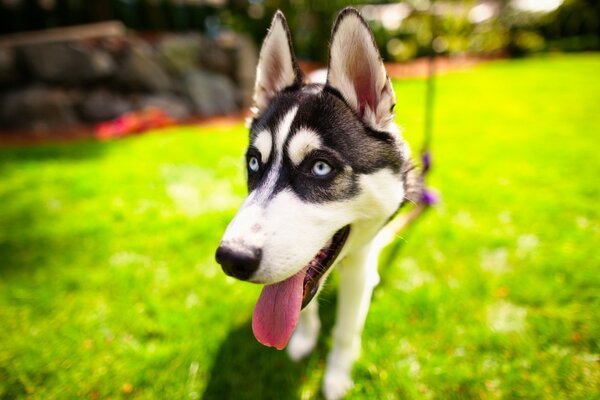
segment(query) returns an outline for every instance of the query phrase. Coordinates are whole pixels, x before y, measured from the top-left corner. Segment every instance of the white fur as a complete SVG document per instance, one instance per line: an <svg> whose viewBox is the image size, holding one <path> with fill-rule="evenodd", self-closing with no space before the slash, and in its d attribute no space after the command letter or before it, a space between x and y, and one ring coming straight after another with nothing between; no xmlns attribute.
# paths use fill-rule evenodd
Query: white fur
<svg viewBox="0 0 600 400"><path fill-rule="evenodd" d="M241 253L250 252L250 249L256 248L260 248L264 245L265 239L265 235L261 225L256 221L260 221L264 215L264 209L254 202L252 197L248 197L242 206L228 226L222 238L222 243L233 250Z"/></svg>
<svg viewBox="0 0 600 400"><path fill-rule="evenodd" d="M291 126L296 116L298 110L298 106L296 106L291 109L288 112L284 117L278 126L275 132L276 149L279 161L281 161L283 156L283 147L290 132Z"/></svg>
<svg viewBox="0 0 600 400"><path fill-rule="evenodd" d="M327 360L327 364L323 386L323 391L327 400L340 399L352 386L351 372L353 364L360 354L361 344L361 336L371 299L372 291L379 282L379 276L377 270L378 259L381 249L373 246L365 246L364 248L346 257L338 268L340 275L340 283L337 307L337 314L336 323L333 330L333 346Z"/></svg>
<svg viewBox="0 0 600 400"><path fill-rule="evenodd" d="M247 197L234 218L229 224L223 236L221 243L226 246L241 253L248 252L253 248L263 248L265 241L265 231L262 222L266 213L265 205L272 192L278 177L282 159L282 148L294 118L297 112L297 107L293 107L284 117L276 128L274 133L277 145L274 164L266 178L266 182L258 189L254 191ZM259 151L264 164L270 155L272 138L272 133L268 131L262 131L257 136L253 144Z"/></svg>
<svg viewBox="0 0 600 400"><path fill-rule="evenodd" d="M346 208L337 203L323 204L312 204L304 202L289 190L282 190L268 204L265 210L265 217L261 223L264 227L268 239L262 248L262 262L253 277L253 281L264 283L272 283L280 281L294 275L310 262L320 249L324 247L338 229L352 222L351 217Z"/></svg>
<svg viewBox="0 0 600 400"><path fill-rule="evenodd" d="M263 164L266 164L269 159L271 151L272 145L272 136L270 132L266 131L261 131L256 137L253 144L257 148L261 155L261 160Z"/></svg>
<svg viewBox="0 0 600 400"><path fill-rule="evenodd" d="M307 79L309 82L319 84L325 84L327 80L327 69L324 68L320 68L308 74Z"/></svg>
<svg viewBox="0 0 600 400"><path fill-rule="evenodd" d="M359 249L368 244L402 200L404 192L398 176L388 169L383 169L371 175L362 175L359 179L361 194L354 198L346 201L320 204L308 203L300 199L291 190L283 190L270 199L266 185L251 193L227 229L222 242L240 249L244 247L259 247L262 251L262 262L252 278L253 282L268 284L278 282L293 275L310 262L317 252L327 244L337 230L346 225L351 224L351 233L338 259L339 261L352 249Z"/></svg>
<svg viewBox="0 0 600 400"><path fill-rule="evenodd" d="M286 349L291 359L297 362L309 354L310 354L316 345L321 324L318 314L318 301L312 301L302 312L299 318L299 322L290 340Z"/></svg>
<svg viewBox="0 0 600 400"><path fill-rule="evenodd" d="M269 171L264 184L256 191L252 192L251 197L255 203L263 204L269 198L278 179L283 157L283 146L287 137L289 134L292 123L297 113L298 107L296 106L291 109L284 117L273 133L275 137L275 151L273 165Z"/></svg>
<svg viewBox="0 0 600 400"><path fill-rule="evenodd" d="M313 151L321 148L322 144L319 136L314 132L309 129L305 128L303 129L299 129L290 140L288 144L288 154L293 164L297 166L302 162L305 157Z"/></svg>
<svg viewBox="0 0 600 400"><path fill-rule="evenodd" d="M293 275L305 266L321 248L325 246L337 230L346 225L351 224L351 233L338 259L341 260L351 249L361 248L369 242L393 212L395 206L401 202L404 192L397 176L389 170L384 169L372 175L364 175L360 177L361 194L351 200L319 204L306 203L290 191L285 190L279 193L268 205L265 211L265 219L262 224L268 239L262 248L263 258L259 269L254 277L258 282L269 283L277 282Z"/></svg>

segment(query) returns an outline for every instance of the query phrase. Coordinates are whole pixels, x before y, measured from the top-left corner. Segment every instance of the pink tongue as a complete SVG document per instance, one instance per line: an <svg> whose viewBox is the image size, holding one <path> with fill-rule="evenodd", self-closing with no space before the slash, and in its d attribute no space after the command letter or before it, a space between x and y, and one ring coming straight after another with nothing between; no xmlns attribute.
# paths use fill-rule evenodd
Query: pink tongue
<svg viewBox="0 0 600 400"><path fill-rule="evenodd" d="M302 304L304 273L300 272L284 281L270 285L265 285L258 300L253 313L252 326L254 334L257 340L264 345L274 347L279 350L284 349L297 323Z"/></svg>

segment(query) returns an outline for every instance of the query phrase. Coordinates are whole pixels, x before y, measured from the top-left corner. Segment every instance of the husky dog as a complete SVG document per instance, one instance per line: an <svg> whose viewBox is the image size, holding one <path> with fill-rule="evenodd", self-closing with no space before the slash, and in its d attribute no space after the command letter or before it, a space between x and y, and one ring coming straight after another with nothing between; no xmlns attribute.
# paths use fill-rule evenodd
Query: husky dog
<svg viewBox="0 0 600 400"><path fill-rule="evenodd" d="M226 274L242 280L265 285L253 313L252 326L256 339L265 345L287 350L292 359L298 360L310 353L316 344L320 326L316 296L334 266L340 273L340 284L333 347L328 357L323 389L326 399L339 399L352 387L351 370L360 350L361 335L373 289L378 283L377 263L380 251L393 237L394 231L385 228L404 202L417 191L409 156L409 150L393 120L394 92L368 25L356 9L347 8L340 12L333 27L326 84L307 83L293 53L287 21L281 12L277 12L261 48L254 94L254 116L251 122L249 146L246 153L248 197L227 228L216 254L216 259Z"/></svg>

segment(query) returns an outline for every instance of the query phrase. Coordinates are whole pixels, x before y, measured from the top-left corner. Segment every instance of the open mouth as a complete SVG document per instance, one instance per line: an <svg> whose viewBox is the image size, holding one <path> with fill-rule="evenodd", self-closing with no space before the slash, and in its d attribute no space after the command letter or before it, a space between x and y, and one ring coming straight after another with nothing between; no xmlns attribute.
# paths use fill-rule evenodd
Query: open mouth
<svg viewBox="0 0 600 400"><path fill-rule="evenodd" d="M301 309L308 305L318 291L321 280L339 255L348 237L350 230L350 226L346 226L336 232L326 246L322 248L304 268L294 275L280 282L264 286L255 307L252 319L252 326L254 334L257 340L264 345L282 349L286 346L297 323Z"/></svg>
<svg viewBox="0 0 600 400"><path fill-rule="evenodd" d="M329 269L340 253L345 243L350 231L350 226L348 225L336 232L329 244L319 251L315 257L310 262L307 267L306 273L304 277L303 288L302 309L309 304L318 291L320 285L320 280Z"/></svg>

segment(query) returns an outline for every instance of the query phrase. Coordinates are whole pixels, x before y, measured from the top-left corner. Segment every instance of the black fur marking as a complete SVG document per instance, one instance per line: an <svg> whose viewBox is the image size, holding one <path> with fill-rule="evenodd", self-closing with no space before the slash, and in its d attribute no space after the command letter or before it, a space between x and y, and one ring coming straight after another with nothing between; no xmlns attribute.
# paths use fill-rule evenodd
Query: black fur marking
<svg viewBox="0 0 600 400"><path fill-rule="evenodd" d="M314 84L298 90L286 90L275 96L267 109L252 122L250 140L252 144L258 134L265 129L273 133L287 113L296 105L298 109L283 148L284 152L281 167L273 165L279 150L275 148L275 137L272 141L271 155L266 165L261 165L260 174L249 173L248 185L249 191L259 189L264 182L271 168L279 168L277 182L268 197L272 197L284 189L292 190L298 197L306 201L317 203L350 199L361 193L358 181L360 175L372 174L384 168L388 168L398 174L398 184L403 184L401 172L404 162L395 138L390 133L377 131L369 128L334 90L327 88L316 93ZM300 165L294 166L287 153L288 143L300 129L309 129L320 137L323 149L308 155ZM319 159L324 160L335 169L328 178L311 176L310 171L313 163Z"/></svg>
<svg viewBox="0 0 600 400"><path fill-rule="evenodd" d="M331 86L326 85L323 90L328 92L335 96L343 102L346 106L356 117L361 123L366 131L374 137L391 143L395 143L395 137L390 133L383 131L376 130L372 128L367 124L364 121L353 108L349 105L347 101L341 93L335 88ZM394 104L392 107L396 106Z"/></svg>

